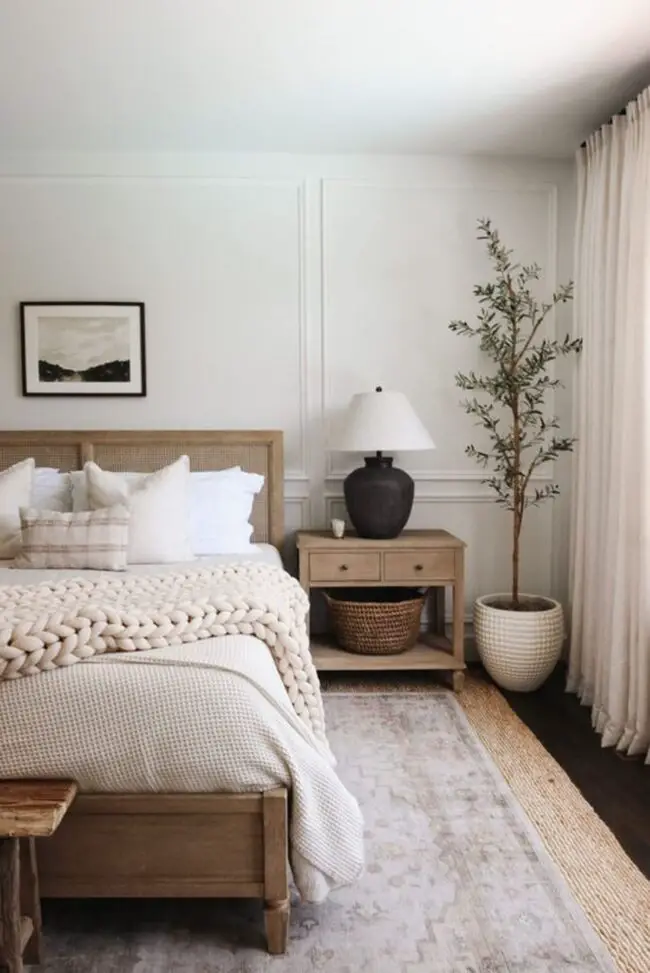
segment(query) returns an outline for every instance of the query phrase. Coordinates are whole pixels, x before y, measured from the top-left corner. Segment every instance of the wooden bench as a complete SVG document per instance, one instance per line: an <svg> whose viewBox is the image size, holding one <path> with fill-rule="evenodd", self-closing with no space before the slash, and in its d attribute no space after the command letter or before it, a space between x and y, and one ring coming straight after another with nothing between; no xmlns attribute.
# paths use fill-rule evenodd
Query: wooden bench
<svg viewBox="0 0 650 973"><path fill-rule="evenodd" d="M23 961L29 964L41 963L42 957L42 938L40 901L35 846L35 837L49 837L54 833L74 799L77 789L73 782L54 780L0 780L0 970L4 973L23 973Z"/></svg>

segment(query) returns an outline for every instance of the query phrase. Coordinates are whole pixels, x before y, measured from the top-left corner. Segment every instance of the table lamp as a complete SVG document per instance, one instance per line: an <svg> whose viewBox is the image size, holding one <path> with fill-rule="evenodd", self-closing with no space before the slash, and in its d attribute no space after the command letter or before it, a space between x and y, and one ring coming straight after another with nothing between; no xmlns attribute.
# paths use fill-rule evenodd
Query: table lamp
<svg viewBox="0 0 650 973"><path fill-rule="evenodd" d="M349 518L359 537L373 539L390 539L398 536L406 525L412 509L414 494L414 481L405 471L393 466L393 457L384 455L385 451L409 451L434 449L435 445L404 394L396 391L384 391L379 385L373 392L355 394L351 401L341 430L333 447L338 451L376 453L364 457L366 465L352 471L344 480L344 493Z"/></svg>

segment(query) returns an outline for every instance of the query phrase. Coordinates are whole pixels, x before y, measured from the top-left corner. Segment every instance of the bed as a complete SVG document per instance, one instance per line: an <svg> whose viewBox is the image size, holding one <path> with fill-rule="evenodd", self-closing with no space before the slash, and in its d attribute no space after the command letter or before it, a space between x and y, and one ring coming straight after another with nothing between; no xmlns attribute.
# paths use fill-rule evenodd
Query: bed
<svg viewBox="0 0 650 973"><path fill-rule="evenodd" d="M289 794L286 785L251 793L137 793L81 793L55 836L42 842L38 849L41 890L43 898L98 897L247 897L263 899L268 952L281 953L286 950L290 907L288 851L289 829ZM245 469L265 475L265 485L253 505L254 541L263 546L261 556L267 559L272 548L280 549L284 540L282 434L278 432L161 431L41 432L0 432L0 469L33 455L38 465L70 470L81 469L86 461L95 460L102 468L120 471L151 472L187 453L193 470L216 470L239 464Z"/></svg>

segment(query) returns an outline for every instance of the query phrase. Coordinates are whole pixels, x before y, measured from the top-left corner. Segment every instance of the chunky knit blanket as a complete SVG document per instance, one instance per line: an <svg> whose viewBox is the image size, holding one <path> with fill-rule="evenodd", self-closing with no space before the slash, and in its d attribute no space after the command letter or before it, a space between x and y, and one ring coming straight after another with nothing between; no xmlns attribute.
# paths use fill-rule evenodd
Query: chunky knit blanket
<svg viewBox="0 0 650 973"><path fill-rule="evenodd" d="M310 656L307 624L308 598L296 580L280 568L266 564L248 563L185 572L142 576L102 576L97 580L81 578L23 586L0 586L0 680L16 679L75 664L102 653L133 652L189 643L217 636L242 634L256 637L268 645L295 711L319 741L326 743L322 702L316 671Z"/></svg>

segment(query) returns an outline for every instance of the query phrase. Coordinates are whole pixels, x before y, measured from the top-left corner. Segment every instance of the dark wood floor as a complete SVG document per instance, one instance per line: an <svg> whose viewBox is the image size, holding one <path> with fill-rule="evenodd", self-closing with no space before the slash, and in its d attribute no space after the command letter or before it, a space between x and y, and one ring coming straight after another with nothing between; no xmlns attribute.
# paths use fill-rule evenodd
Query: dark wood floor
<svg viewBox="0 0 650 973"><path fill-rule="evenodd" d="M587 800L614 833L627 853L646 876L650 879L650 768L639 759L625 758L610 748L603 748L591 725L589 708L581 706L574 695L566 694L564 690L564 670L558 669L548 682L537 692L528 694L504 693L513 709L535 734L568 774Z"/></svg>

